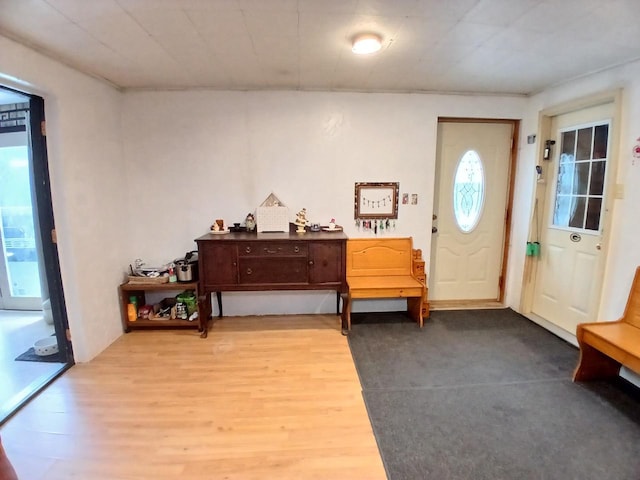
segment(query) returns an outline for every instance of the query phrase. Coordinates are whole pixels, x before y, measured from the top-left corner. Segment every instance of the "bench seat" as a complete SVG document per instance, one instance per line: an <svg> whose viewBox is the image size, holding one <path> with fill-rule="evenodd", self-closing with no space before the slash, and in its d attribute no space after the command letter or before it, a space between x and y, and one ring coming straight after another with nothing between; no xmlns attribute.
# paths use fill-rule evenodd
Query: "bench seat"
<svg viewBox="0 0 640 480"><path fill-rule="evenodd" d="M397 297L402 298L418 296L423 292L424 285L415 278L406 276L373 276L369 277L355 277L347 279L350 290L352 289L351 298L390 298Z"/></svg>
<svg viewBox="0 0 640 480"><path fill-rule="evenodd" d="M348 239L347 244L347 262L346 275L348 291L343 297L342 322L342 330L345 335L351 329L351 309L352 299L407 298L407 313L421 328L423 324L423 314L428 315L428 305L426 301L426 278L424 274L424 262L414 259L414 251L412 247L412 238L390 238ZM420 266L422 276L418 278L414 272L414 262Z"/></svg>
<svg viewBox="0 0 640 480"><path fill-rule="evenodd" d="M574 381L584 381L611 378L617 376L622 365L640 374L640 266L636 272L623 317L617 321L609 322L585 323L577 325L576 337L580 346L580 358L579 363L574 373Z"/></svg>

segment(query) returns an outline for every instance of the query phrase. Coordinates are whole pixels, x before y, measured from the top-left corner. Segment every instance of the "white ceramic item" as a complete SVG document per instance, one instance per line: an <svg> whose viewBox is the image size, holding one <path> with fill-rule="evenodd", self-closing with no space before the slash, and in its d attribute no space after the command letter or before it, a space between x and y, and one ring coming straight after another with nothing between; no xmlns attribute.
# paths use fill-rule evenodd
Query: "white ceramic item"
<svg viewBox="0 0 640 480"><path fill-rule="evenodd" d="M35 354L39 356L47 356L55 354L59 352L57 341L55 336L52 336L36 341L33 346Z"/></svg>

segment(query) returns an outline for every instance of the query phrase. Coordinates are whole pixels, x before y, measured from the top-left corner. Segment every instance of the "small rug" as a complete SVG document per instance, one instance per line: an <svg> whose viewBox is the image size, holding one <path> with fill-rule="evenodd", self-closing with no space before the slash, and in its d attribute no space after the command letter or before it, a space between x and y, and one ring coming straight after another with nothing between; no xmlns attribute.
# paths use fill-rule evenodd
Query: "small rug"
<svg viewBox="0 0 640 480"><path fill-rule="evenodd" d="M15 361L27 361L36 362L59 363L65 363L60 352L51 355L43 356L36 355L33 347L30 347L27 351L15 358Z"/></svg>

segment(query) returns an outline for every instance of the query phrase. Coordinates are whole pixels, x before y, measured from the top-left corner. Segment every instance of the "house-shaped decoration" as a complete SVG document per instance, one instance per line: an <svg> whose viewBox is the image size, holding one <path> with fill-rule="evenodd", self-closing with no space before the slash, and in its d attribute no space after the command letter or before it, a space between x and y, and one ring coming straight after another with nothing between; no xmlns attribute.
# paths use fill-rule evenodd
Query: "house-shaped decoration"
<svg viewBox="0 0 640 480"><path fill-rule="evenodd" d="M287 207L276 197L274 193L271 193L257 209L257 217L256 219L258 232L289 232L289 212Z"/></svg>

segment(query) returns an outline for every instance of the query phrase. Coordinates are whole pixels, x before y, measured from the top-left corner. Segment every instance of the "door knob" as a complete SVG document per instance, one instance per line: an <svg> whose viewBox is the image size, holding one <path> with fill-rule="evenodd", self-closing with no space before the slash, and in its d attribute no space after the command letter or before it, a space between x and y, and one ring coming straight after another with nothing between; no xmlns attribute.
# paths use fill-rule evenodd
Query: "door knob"
<svg viewBox="0 0 640 480"><path fill-rule="evenodd" d="M438 231L438 228L434 226L432 228L432 234L435 233L439 232Z"/></svg>
<svg viewBox="0 0 640 480"><path fill-rule="evenodd" d="M600 243L598 243L597 245L596 243L596 248L597 250L601 250L601 248L602 248Z"/></svg>

